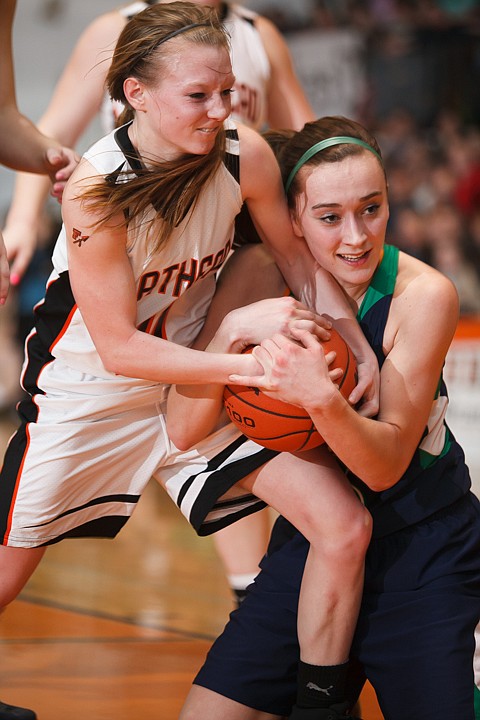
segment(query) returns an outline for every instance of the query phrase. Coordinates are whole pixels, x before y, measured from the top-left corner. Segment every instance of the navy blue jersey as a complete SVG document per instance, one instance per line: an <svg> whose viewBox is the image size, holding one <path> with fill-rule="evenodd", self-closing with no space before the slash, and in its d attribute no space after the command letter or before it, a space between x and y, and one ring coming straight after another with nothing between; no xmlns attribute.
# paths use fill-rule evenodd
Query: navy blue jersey
<svg viewBox="0 0 480 720"><path fill-rule="evenodd" d="M382 492L373 492L361 480L347 472L350 480L362 493L365 503L373 517L374 537L379 537L416 523L454 502L467 493L471 486L471 482L463 451L448 428L445 418L448 405L448 396L444 380L440 377L436 394L432 401L432 410L420 443L407 470L394 486ZM372 279L357 316L366 337L376 355L381 369L385 358L383 347L383 338L397 276L399 250L393 246L386 245L383 259Z"/></svg>

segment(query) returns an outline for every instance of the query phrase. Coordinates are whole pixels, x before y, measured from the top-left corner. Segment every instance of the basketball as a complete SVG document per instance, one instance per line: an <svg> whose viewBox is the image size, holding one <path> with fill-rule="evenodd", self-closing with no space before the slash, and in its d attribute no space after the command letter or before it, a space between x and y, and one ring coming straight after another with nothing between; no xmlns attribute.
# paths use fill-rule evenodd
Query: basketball
<svg viewBox="0 0 480 720"><path fill-rule="evenodd" d="M234 385L226 385L224 392L224 405L230 419L248 438L269 449L278 451L295 452L310 450L322 444L324 440L315 428L312 420L306 411L298 407L267 396L259 388ZM326 354L331 351L336 351L336 358L329 369L342 368L343 376L337 381L340 391L347 398L357 383L356 363L352 351L339 333L332 328L330 340L322 342ZM243 352L252 351L252 346Z"/></svg>

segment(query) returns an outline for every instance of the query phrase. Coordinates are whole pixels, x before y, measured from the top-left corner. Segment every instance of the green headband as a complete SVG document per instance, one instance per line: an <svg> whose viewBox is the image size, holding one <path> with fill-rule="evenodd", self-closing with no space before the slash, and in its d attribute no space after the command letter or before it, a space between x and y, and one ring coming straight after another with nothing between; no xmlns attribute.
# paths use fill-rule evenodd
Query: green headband
<svg viewBox="0 0 480 720"><path fill-rule="evenodd" d="M375 149L369 144L358 138L346 136L337 136L335 137L328 138L315 144L302 155L290 173L285 185L285 192L288 193L293 180L298 171L311 157L325 149L332 146L342 144L355 144L363 147L371 151L382 163L382 159Z"/></svg>

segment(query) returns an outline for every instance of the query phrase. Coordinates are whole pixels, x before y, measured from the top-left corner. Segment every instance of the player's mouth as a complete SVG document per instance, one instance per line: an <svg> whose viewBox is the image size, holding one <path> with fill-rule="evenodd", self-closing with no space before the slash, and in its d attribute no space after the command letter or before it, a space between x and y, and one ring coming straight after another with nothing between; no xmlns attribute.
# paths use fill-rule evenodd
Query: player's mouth
<svg viewBox="0 0 480 720"><path fill-rule="evenodd" d="M338 253L338 257L339 257L344 261L349 264L355 265L360 264L367 260L371 254L371 250L368 250L360 254L342 253Z"/></svg>

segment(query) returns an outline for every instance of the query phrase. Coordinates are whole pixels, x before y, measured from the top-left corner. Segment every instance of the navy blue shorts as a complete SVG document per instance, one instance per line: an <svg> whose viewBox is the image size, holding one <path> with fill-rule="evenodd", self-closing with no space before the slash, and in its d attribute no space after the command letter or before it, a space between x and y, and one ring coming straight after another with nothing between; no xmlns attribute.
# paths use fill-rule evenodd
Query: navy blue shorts
<svg viewBox="0 0 480 720"><path fill-rule="evenodd" d="M473 691L474 629L480 617L480 503L470 494L463 499L416 525L372 542L367 555L364 596L351 655L350 699L356 699L366 678L373 684L386 720L474 720ZM296 669L299 656L296 621L299 588L308 548L308 542L281 517L274 528L269 552L262 562L262 570L240 608L232 613L224 631L214 644L194 682L247 706L275 715L289 715L296 693Z"/></svg>

